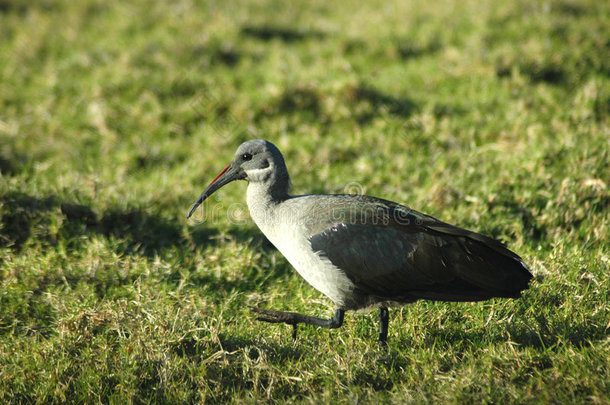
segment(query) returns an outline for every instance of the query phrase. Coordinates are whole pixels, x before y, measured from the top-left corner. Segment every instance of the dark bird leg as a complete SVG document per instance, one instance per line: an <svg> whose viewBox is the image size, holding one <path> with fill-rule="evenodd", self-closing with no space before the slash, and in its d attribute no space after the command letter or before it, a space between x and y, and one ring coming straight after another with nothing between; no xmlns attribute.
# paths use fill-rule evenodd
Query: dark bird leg
<svg viewBox="0 0 610 405"><path fill-rule="evenodd" d="M387 346L387 341L389 321L389 312L388 308L384 307L379 307L379 319L380 325L379 340L379 344L384 347Z"/></svg>
<svg viewBox="0 0 610 405"><path fill-rule="evenodd" d="M256 320L272 323L285 323L293 326L293 331L292 335L293 339L296 339L297 333L297 324L302 323L332 329L338 328L343 325L344 315L344 309L337 309L333 317L329 319L318 318L316 317L299 314L300 313L258 309L260 308L251 307L252 311L260 315Z"/></svg>

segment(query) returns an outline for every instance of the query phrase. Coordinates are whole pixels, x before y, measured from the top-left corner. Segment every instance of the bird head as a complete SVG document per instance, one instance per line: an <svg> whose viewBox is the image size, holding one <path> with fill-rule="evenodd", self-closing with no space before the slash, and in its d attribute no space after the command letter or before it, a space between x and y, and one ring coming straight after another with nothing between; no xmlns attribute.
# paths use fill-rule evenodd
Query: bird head
<svg viewBox="0 0 610 405"><path fill-rule="evenodd" d="M285 177L289 181L283 157L277 147L268 141L261 139L256 139L242 143L238 148L232 160L212 181L204 190L197 200L193 205L186 218L190 218L198 206L216 191L225 185L235 180L246 180L249 182L268 182L277 181L278 177Z"/></svg>

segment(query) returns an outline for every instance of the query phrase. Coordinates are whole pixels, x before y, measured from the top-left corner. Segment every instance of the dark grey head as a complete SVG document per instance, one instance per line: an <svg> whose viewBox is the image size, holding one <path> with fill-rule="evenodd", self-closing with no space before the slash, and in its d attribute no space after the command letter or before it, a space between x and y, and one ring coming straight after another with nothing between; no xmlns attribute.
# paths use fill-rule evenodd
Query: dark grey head
<svg viewBox="0 0 610 405"><path fill-rule="evenodd" d="M217 175L203 192L188 213L187 218L189 218L200 204L217 190L223 186L235 180L246 180L251 183L257 182L269 184L271 191L283 193L287 193L290 182L288 174L283 157L278 148L271 143L263 139L256 139L242 143L238 148L231 162Z"/></svg>

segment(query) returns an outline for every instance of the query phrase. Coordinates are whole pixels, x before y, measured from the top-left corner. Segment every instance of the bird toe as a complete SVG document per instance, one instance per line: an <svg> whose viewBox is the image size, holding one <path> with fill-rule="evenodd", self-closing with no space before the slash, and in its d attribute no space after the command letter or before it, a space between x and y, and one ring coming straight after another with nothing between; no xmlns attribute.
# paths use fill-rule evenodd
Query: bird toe
<svg viewBox="0 0 610 405"><path fill-rule="evenodd" d="M250 307L251 311L259 315L256 319L259 321L262 321L272 323L286 323L293 324L294 322L292 314L288 312L279 311L271 310L266 310L254 307Z"/></svg>

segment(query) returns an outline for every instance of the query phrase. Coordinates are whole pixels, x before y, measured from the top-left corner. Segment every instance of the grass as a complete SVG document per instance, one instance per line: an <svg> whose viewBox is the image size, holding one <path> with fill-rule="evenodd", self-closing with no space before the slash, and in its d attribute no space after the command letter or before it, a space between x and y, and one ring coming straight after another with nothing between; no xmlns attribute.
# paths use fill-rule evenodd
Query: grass
<svg viewBox="0 0 610 405"><path fill-rule="evenodd" d="M609 230L610 184L610 5L601 1L506 2L474 1L331 3L316 1L287 5L280 2L196 2L0 0L0 346L0 401L25 403L284 402L610 403L610 239ZM302 280L248 219L243 183L230 184L205 204L205 218L187 222L184 214L209 180L228 162L239 142L255 137L270 139L284 152L297 193L364 192L402 203L450 222L502 239L528 262L536 278L521 299L466 303L420 302L391 311L389 351L377 349L375 314L349 313L341 330L302 328L297 343L291 340L289 326L257 323L247 309L248 304L330 317L331 303Z"/></svg>

